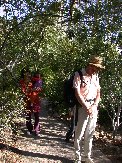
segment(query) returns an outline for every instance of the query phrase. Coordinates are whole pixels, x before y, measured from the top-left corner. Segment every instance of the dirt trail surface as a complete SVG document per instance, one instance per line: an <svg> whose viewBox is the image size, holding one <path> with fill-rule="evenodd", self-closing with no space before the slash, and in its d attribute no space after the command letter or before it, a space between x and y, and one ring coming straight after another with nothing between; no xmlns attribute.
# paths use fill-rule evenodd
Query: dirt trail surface
<svg viewBox="0 0 122 163"><path fill-rule="evenodd" d="M69 142L71 143L67 143L63 140L65 139L65 134L68 128L66 124L62 123L60 120L50 117L47 112L45 107L43 107L40 116L41 131L39 135L37 136L31 135L27 135L26 131L25 122L21 127L21 132L15 144L13 145L14 144L9 145L7 149L4 148L4 144L0 143L1 148L0 149L1 154L0 155L0 163L73 163L75 157L74 152L73 141ZM95 149L93 151L93 158L95 163L111 163L111 161L104 156L99 150Z"/></svg>

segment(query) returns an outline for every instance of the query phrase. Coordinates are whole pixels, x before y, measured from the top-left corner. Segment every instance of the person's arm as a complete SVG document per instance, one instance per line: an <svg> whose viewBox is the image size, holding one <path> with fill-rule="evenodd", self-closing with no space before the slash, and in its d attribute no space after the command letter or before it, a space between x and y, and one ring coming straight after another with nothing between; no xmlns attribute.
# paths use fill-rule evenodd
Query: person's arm
<svg viewBox="0 0 122 163"><path fill-rule="evenodd" d="M36 82L34 88L33 87L32 92L34 92L38 93L42 91L42 87L41 80L40 80Z"/></svg>
<svg viewBox="0 0 122 163"><path fill-rule="evenodd" d="M34 87L32 90L32 92L40 92L41 90L41 88L39 87Z"/></svg>
<svg viewBox="0 0 122 163"><path fill-rule="evenodd" d="M88 112L89 115L92 116L93 108L95 108L93 107L98 108L98 106L100 99L100 90L98 90L97 93L96 97L94 102L89 109Z"/></svg>
<svg viewBox="0 0 122 163"><path fill-rule="evenodd" d="M24 95L25 93L26 88L23 80L20 80L19 83L20 89L21 87L21 91Z"/></svg>
<svg viewBox="0 0 122 163"><path fill-rule="evenodd" d="M98 106L100 99L100 91L99 78L97 78L97 92L96 97L93 104L92 104L90 108L91 112L92 115L92 111L95 106L96 110L98 107Z"/></svg>
<svg viewBox="0 0 122 163"><path fill-rule="evenodd" d="M88 108L87 104L86 103L84 98L80 92L80 91L77 87L75 90L75 95L80 105L82 105L83 108L87 110Z"/></svg>
<svg viewBox="0 0 122 163"><path fill-rule="evenodd" d="M98 88L97 93L93 106L94 104L97 108L100 100L100 90Z"/></svg>
<svg viewBox="0 0 122 163"><path fill-rule="evenodd" d="M94 104L97 108L100 100L100 90L101 88L100 87L98 74L96 74L96 79L97 93L96 98L95 98L93 106Z"/></svg>
<svg viewBox="0 0 122 163"><path fill-rule="evenodd" d="M84 109L88 110L90 108L86 105L88 104L86 103L84 98L80 91L80 87L81 83L80 77L77 71L75 74L75 75L73 83L73 86L75 90L75 95L79 103Z"/></svg>

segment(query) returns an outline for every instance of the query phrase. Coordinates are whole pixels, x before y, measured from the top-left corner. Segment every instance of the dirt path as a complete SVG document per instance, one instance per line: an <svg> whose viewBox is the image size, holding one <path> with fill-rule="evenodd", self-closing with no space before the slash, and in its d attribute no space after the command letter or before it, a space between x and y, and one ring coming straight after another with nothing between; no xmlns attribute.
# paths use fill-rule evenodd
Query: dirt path
<svg viewBox="0 0 122 163"><path fill-rule="evenodd" d="M41 132L40 132L39 136L36 137L32 135L30 136L29 137L26 133L25 123L21 127L21 133L18 139L14 145L12 145L8 146L9 151L9 155L4 149L4 153L1 154L1 161L0 163L73 163L74 157L74 151L73 142L69 143L64 142L65 136L65 134L67 130L67 125L61 122L56 119L49 116L45 108L43 108L41 113L40 116ZM95 163L110 163L110 161L98 150L94 150L94 157ZM2 156L5 155L5 157Z"/></svg>
<svg viewBox="0 0 122 163"><path fill-rule="evenodd" d="M39 135L40 136L34 137L36 136L29 136L29 140L26 134L21 135L22 140L20 141L23 143L23 147L25 143L27 151L25 152L24 153L25 147L23 151L23 153L27 160L27 162L40 163L42 162L47 163L55 162L56 163L65 162L70 163L73 159L74 154L73 149L73 145L69 144L66 144L64 141L64 137L66 130L67 130L65 125L60 122L57 122L57 120L48 116L47 112L44 110L43 110L40 117L41 131Z"/></svg>

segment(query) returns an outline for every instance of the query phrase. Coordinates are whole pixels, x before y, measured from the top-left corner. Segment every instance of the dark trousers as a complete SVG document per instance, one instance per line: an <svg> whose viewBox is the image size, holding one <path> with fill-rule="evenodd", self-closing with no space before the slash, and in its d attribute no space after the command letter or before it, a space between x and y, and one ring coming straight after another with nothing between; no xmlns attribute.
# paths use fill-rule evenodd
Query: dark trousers
<svg viewBox="0 0 122 163"><path fill-rule="evenodd" d="M32 132L32 130L35 129L34 130L37 134L40 130L39 119L39 112L33 112L35 120L34 124L34 128L33 127L32 122L32 112L30 111L29 110L26 114L26 126L29 132Z"/></svg>
<svg viewBox="0 0 122 163"><path fill-rule="evenodd" d="M78 117L78 110L77 106L74 114L73 114L71 118L70 125L69 129L66 134L66 140L68 140L72 138L73 134L75 135L75 126L77 125Z"/></svg>

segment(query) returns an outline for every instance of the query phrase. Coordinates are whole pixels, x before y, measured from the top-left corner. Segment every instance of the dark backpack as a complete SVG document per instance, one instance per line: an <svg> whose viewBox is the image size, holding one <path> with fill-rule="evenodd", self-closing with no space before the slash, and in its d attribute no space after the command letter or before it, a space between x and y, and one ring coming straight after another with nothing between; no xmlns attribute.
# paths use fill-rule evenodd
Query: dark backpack
<svg viewBox="0 0 122 163"><path fill-rule="evenodd" d="M75 73L69 78L70 79L65 80L64 85L64 100L66 104L69 108L72 107L73 107L78 103L77 99L75 95L75 89L73 87L73 81ZM82 76L83 76L81 71L80 70L76 71L78 72L80 76L81 82L82 84Z"/></svg>

